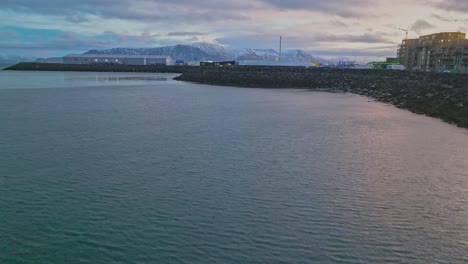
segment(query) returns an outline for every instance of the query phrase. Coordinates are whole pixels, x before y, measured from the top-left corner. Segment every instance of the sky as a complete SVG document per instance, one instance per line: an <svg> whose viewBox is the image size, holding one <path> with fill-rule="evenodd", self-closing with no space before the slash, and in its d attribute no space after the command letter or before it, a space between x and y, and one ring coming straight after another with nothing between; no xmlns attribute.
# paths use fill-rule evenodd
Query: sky
<svg viewBox="0 0 468 264"><path fill-rule="evenodd" d="M46 57L61 56L71 53L82 53L92 49L106 49L118 47L130 48L134 47L147 48L201 42L220 44L233 49L248 48L279 49L279 36L282 36L282 49L300 49L308 51L317 56L328 57L354 56L383 57L396 56L397 46L405 36L405 32L396 28L407 29L409 38L416 38L421 35L447 31L466 31L468 27L468 0L462 0L234 0L230 1L214 0L70 0L0 0L0 56Z"/></svg>

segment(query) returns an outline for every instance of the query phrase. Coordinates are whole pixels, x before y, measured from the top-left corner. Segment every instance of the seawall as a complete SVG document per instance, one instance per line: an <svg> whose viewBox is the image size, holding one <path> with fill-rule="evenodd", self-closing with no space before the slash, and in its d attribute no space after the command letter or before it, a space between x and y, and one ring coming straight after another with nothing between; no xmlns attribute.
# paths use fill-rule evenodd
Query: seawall
<svg viewBox="0 0 468 264"><path fill-rule="evenodd" d="M145 72L182 73L175 80L194 82L206 84L264 88L295 88L316 89L324 91L334 91L349 92L366 96L382 102L389 103L403 109L441 119L447 122L463 127L468 128L468 74L461 74L382 70L323 69L316 69L301 67L258 66L210 67L143 65L77 65L34 63L21 63L5 69L10 70L68 71L123 72Z"/></svg>

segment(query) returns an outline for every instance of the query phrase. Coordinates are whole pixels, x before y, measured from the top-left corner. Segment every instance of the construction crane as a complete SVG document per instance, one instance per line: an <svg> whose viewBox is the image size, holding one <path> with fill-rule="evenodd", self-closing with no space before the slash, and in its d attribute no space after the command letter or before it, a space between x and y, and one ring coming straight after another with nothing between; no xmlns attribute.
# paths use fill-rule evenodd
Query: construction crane
<svg viewBox="0 0 468 264"><path fill-rule="evenodd" d="M400 28L394 25L384 25L387 27L403 31L405 32L405 41L408 37L408 31L410 30L406 29Z"/></svg>

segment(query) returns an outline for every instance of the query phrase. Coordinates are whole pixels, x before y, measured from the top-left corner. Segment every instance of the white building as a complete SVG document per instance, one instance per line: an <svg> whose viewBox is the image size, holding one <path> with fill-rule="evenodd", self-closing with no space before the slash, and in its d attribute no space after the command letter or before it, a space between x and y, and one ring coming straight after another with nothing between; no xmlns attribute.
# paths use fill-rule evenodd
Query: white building
<svg viewBox="0 0 468 264"><path fill-rule="evenodd" d="M70 54L63 57L64 64L112 64L135 65L168 65L172 64L172 60L170 56L150 55L119 55L97 54Z"/></svg>

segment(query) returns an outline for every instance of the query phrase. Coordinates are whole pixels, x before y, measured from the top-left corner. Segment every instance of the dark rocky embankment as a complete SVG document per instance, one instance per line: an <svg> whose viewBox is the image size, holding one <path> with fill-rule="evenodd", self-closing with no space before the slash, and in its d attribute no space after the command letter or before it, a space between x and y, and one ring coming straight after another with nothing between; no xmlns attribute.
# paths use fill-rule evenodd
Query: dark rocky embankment
<svg viewBox="0 0 468 264"><path fill-rule="evenodd" d="M211 67L206 67L143 65L75 65L31 63L20 63L6 69L11 70L69 71L127 72L144 72L183 73L176 80L187 81L207 84L265 88L295 88L318 89L325 91L334 91L349 92L367 96L376 100L392 104L398 107L417 113L439 118L462 127L468 128L468 74L459 74L382 70L319 69L309 69L302 67L274 67L238 66L225 68Z"/></svg>

